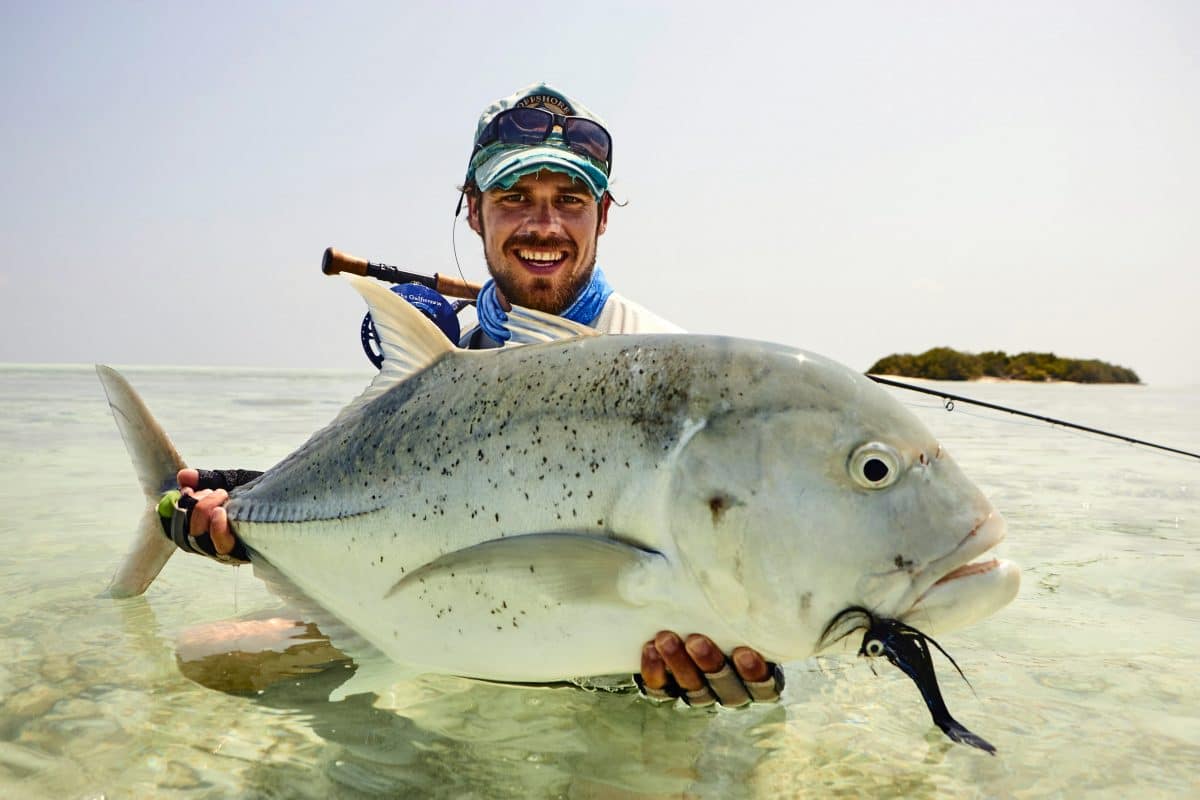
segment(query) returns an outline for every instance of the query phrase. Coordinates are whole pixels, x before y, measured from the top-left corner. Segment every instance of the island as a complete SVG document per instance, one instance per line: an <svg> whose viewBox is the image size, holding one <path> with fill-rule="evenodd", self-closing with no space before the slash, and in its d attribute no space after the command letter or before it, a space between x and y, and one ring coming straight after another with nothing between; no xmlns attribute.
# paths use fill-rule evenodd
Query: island
<svg viewBox="0 0 1200 800"><path fill-rule="evenodd" d="M1141 383L1138 375L1131 369L1094 359L1075 359L1058 357L1053 353L1024 352L1011 356L1002 351L989 351L977 354L958 351L948 347L936 347L919 354L893 354L880 359L866 371L870 374L891 375L935 380L958 381L993 379L1042 382L1055 381L1086 383Z"/></svg>

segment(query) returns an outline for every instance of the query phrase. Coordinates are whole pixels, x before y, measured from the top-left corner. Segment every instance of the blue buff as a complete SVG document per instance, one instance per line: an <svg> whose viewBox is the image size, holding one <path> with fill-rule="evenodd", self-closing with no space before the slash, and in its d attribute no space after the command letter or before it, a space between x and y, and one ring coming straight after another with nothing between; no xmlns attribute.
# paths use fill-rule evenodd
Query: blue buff
<svg viewBox="0 0 1200 800"><path fill-rule="evenodd" d="M568 308L559 315L574 322L589 325L598 317L613 290L599 267L595 267L589 282ZM506 342L512 337L506 326L508 317L497 298L495 280L489 280L484 285L477 298L476 308L479 325L488 336L498 342Z"/></svg>

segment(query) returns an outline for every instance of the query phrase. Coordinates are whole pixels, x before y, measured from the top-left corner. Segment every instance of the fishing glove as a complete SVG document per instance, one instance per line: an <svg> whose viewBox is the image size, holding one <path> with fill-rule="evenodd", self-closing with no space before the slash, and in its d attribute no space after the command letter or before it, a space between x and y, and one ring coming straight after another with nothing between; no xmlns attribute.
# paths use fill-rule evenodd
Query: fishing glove
<svg viewBox="0 0 1200 800"><path fill-rule="evenodd" d="M236 540L234 549L228 554L219 554L207 531L196 538L190 535L191 510L198 502L194 496L184 495L176 489L164 494L157 507L160 520L165 536L186 552L205 556L222 563L235 565L249 563L248 553L240 540ZM197 489L222 489L229 491L260 476L262 471L230 469L226 470L198 470L199 476Z"/></svg>

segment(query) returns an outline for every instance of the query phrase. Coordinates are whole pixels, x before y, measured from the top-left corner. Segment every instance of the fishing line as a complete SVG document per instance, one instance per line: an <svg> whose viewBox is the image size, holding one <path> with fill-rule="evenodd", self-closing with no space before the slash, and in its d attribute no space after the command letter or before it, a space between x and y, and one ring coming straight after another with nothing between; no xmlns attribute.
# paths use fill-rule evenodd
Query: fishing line
<svg viewBox="0 0 1200 800"><path fill-rule="evenodd" d="M866 376L880 384L908 390L941 398L945 409L949 412L955 410L955 402L966 403L1012 414L1068 428L1086 432L1189 457L1200 460L1200 454L1147 441L1051 417L974 399L938 390L921 387L869 374Z"/></svg>
<svg viewBox="0 0 1200 800"><path fill-rule="evenodd" d="M975 413L955 407L954 411L961 415L995 424L1006 425L1029 428L1041 428L1040 424L1036 422L1012 419L998 418L993 415ZM931 411L945 408L944 404L911 402L903 404L910 408Z"/></svg>
<svg viewBox="0 0 1200 800"><path fill-rule="evenodd" d="M456 210L452 223L451 235L452 253L456 268L463 281L467 282L465 275L460 262L457 250L457 244L456 233L457 223L460 215Z"/></svg>
<svg viewBox="0 0 1200 800"><path fill-rule="evenodd" d="M990 424L1018 427L1029 429L1041 429L1043 423L1018 419L999 418L991 414L975 413L956 406L953 411L958 414ZM1092 442L1103 441L1102 437L1098 437L1092 433L1063 427L1058 429L1061 434L1072 436L1081 441ZM930 403L911 402L903 404L907 407L924 411L932 412L937 409L946 407L941 403ZM1173 452L1164 453L1162 457L1178 460L1186 457ZM1136 446L1126 442L1131 447Z"/></svg>

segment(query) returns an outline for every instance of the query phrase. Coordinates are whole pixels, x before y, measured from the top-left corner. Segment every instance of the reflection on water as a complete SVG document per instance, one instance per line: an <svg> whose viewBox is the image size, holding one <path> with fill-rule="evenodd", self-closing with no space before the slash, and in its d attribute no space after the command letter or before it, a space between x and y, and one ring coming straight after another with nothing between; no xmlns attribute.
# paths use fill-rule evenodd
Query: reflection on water
<svg viewBox="0 0 1200 800"><path fill-rule="evenodd" d="M964 409L948 414L935 402L905 397L1006 516L1011 531L1003 552L1026 570L1020 595L1010 608L967 631L938 638L971 678L976 696L941 662L942 690L956 718L1000 748L996 758L951 743L934 727L911 682L894 669L846 656L788 665L784 702L775 707L710 712L660 708L627 695L497 686L450 678L410 679L383 696L358 695L336 703L327 697L354 669L331 655L314 628L287 629L288 645L263 654L263 643L279 637L280 605L247 570L225 569L199 559L175 558L145 597L118 602L98 598L141 510L135 480L91 370L0 368L0 535L7 544L0 557L0 797L669 797L882 796L1194 795L1200 752L1200 694L1194 679L1195 653L1200 652L1197 493L1200 463ZM131 376L191 464L264 467L291 450L362 388L365 375L135 371ZM1200 391L1166 387L959 386L951 390L1193 450L1200 449ZM230 647L203 648L232 630L224 619L250 620Z"/></svg>
<svg viewBox="0 0 1200 800"><path fill-rule="evenodd" d="M316 796L399 795L459 797L603 797L622 796L673 797L695 793L726 796L740 793L756 764L772 749L771 736L786 720L779 705L734 714L692 713L657 707L626 694L583 691L572 687L536 688L502 686L443 676L411 679L380 695L361 694L333 703L328 696L354 673L354 664L341 656L312 625L271 617L197 626L182 631L174 650L181 674L209 689L240 697L257 709L278 712L303 725L326 744L305 789ZM274 758L250 765L241 779L243 785L263 792L288 775ZM727 736L743 744L734 750L721 743Z"/></svg>

